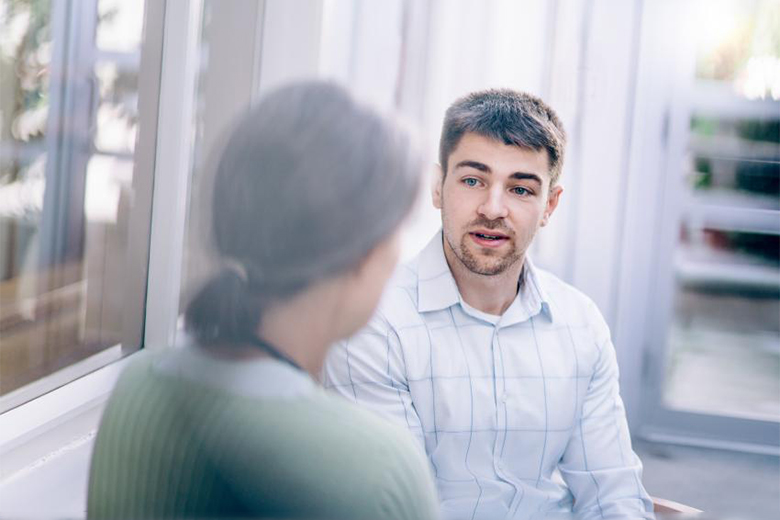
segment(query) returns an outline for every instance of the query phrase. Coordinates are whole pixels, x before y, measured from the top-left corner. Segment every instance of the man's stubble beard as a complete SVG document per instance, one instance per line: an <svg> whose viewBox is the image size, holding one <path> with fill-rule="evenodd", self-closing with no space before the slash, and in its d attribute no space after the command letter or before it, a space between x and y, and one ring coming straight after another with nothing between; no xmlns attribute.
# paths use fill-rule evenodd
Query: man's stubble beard
<svg viewBox="0 0 780 520"><path fill-rule="evenodd" d="M485 276L496 276L504 273L517 262L521 259L521 255L514 250L501 257L495 257L498 261L494 263L490 263L482 261L474 255L468 248L465 243L469 239L467 234L461 237L460 244L456 246L445 232L445 239L449 244L450 248L460 263L472 273Z"/></svg>
<svg viewBox="0 0 780 520"><path fill-rule="evenodd" d="M442 200L442 209L441 207L444 239L447 241L451 250L461 264L471 272L475 274L486 276L494 276L502 274L516 263L522 259L522 255L514 248L502 257L498 257L499 262L489 265L485 262L480 262L480 259L475 256L467 246L466 240L470 240L470 236L467 232L460 237L460 243L456 245L450 235L446 230L446 225L445 208ZM496 226L495 221L482 220L473 222L469 225L481 225L489 229L504 229L500 226ZM514 236L511 239L514 246Z"/></svg>

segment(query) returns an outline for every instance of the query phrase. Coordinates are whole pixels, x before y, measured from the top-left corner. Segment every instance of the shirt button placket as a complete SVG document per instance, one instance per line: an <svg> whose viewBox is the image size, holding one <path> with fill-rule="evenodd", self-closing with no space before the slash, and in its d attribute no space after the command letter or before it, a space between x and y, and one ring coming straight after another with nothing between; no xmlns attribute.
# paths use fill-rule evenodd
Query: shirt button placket
<svg viewBox="0 0 780 520"><path fill-rule="evenodd" d="M500 455L503 438L505 431L505 417L502 400L498 397L503 394L503 388L499 388L500 380L500 356L497 337L498 332L498 328L494 326L491 342L491 348L493 368L494 388L496 403L496 432L493 453L493 463L496 473L503 478L501 470Z"/></svg>
<svg viewBox="0 0 780 520"><path fill-rule="evenodd" d="M506 425L505 392L504 382L502 376L503 373L501 361L501 354L499 350L498 335L498 326L495 326L492 338L491 350L493 355L493 371L495 383L496 401L496 413L497 417L496 426L496 433L493 454L493 463L497 476L504 481L511 483L511 481L504 472L504 465L501 459L501 450L506 433Z"/></svg>
<svg viewBox="0 0 780 520"><path fill-rule="evenodd" d="M511 485L514 489L514 495L509 504L509 511L513 511L519 504L522 495L517 483L505 472L506 466L501 457L501 449L507 434L507 420L509 416L507 405L509 398L504 378L504 368L501 362L501 354L498 336L499 332L499 328L496 324L493 336L492 345L494 368L494 374L496 374L496 385L497 397L500 396L497 400L497 412L498 416L496 441L494 447L494 468L498 477Z"/></svg>

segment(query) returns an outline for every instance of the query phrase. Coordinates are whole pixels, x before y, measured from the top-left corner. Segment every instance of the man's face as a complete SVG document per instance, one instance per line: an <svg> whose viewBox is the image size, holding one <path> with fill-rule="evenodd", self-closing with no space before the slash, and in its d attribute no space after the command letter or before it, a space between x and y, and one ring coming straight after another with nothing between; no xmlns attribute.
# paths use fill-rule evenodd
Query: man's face
<svg viewBox="0 0 780 520"><path fill-rule="evenodd" d="M436 184L433 191L433 205L441 210L443 226L445 252L450 262L455 258L470 271L476 274L491 276L503 273L514 266L519 268L527 250L540 226L545 225L558 203L562 188L557 186L551 188L547 150L536 151L506 144L474 133L465 133L448 159L448 172Z"/></svg>

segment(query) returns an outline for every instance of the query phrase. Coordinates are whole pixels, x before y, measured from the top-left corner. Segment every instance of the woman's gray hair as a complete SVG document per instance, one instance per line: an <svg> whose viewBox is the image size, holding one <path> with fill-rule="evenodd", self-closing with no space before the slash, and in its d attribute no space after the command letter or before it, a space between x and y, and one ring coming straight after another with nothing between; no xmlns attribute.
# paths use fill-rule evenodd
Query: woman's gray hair
<svg viewBox="0 0 780 520"><path fill-rule="evenodd" d="M313 81L288 85L269 94L233 127L221 152L214 173L212 206L213 242L217 253L229 267L206 284L190 303L184 316L188 330L202 343L240 341L256 331L264 305L290 296L315 282L357 266L373 248L394 231L409 212L419 191L422 156L413 138L402 126L355 100L345 89L330 83Z"/></svg>

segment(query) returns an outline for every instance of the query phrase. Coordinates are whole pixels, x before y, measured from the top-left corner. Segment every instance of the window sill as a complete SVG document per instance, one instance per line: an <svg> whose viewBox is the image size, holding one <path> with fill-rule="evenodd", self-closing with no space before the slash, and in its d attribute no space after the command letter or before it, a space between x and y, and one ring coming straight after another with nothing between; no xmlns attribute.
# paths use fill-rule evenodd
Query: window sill
<svg viewBox="0 0 780 520"><path fill-rule="evenodd" d="M123 369L139 353L135 353L98 369L76 380L6 412L0 415L0 485L4 484L15 475L28 469L37 467L63 448L81 439L90 440L97 428L103 407Z"/></svg>

